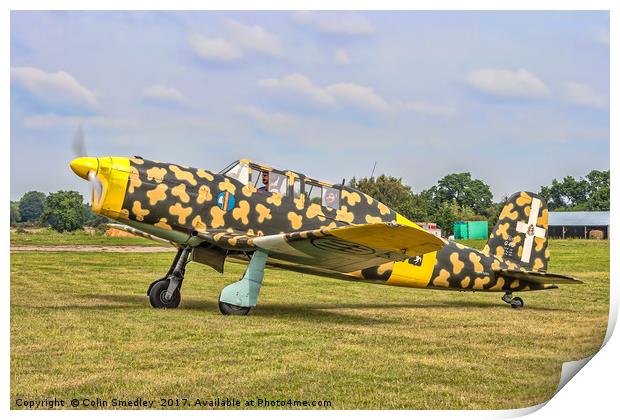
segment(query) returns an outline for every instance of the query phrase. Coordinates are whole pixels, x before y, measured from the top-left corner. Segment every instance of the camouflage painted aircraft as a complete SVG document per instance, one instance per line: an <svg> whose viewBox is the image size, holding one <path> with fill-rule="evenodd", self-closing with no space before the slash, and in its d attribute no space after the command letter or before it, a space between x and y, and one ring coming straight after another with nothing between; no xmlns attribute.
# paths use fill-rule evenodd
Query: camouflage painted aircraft
<svg viewBox="0 0 620 420"><path fill-rule="evenodd" d="M434 236L372 197L341 184L326 183L292 171L283 171L244 160L236 161L219 173L135 157L79 157L69 164L77 175L93 182L93 211L120 222L115 227L149 238L175 245L178 251L166 275L150 284L147 292L152 306L159 308L174 308L179 305L186 264L191 261L203 263L222 273L227 258L249 262L246 272L240 280L224 288L218 298L221 313L244 315L256 306L266 265L333 278L397 286L446 290L504 292L502 300L516 308L523 308L523 299L513 296L514 292L557 288L556 284L582 283L571 277L546 272L548 256L547 249L548 210L543 200L533 193L519 192L509 198L483 252Z"/></svg>

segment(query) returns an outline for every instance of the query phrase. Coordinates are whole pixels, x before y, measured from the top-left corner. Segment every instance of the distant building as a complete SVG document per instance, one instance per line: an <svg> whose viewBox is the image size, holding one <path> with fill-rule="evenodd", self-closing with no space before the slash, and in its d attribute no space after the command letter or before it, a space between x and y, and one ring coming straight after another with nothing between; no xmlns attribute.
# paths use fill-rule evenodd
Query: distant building
<svg viewBox="0 0 620 420"><path fill-rule="evenodd" d="M609 239L610 211L576 211L574 212L549 212L549 216L548 220L549 226L549 237L554 238L592 238Z"/></svg>
<svg viewBox="0 0 620 420"><path fill-rule="evenodd" d="M417 225L421 227L430 233L438 237L441 237L442 232L440 228L439 229L436 223L426 222L416 222L416 226Z"/></svg>
<svg viewBox="0 0 620 420"><path fill-rule="evenodd" d="M458 221L454 223L454 239L488 239L488 221Z"/></svg>

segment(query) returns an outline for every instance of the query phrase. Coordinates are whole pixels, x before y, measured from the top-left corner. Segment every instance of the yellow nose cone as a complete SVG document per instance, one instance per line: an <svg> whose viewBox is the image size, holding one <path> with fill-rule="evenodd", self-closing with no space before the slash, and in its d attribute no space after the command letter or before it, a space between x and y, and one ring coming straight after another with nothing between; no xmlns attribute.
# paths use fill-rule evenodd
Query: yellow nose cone
<svg viewBox="0 0 620 420"><path fill-rule="evenodd" d="M98 159L90 157L79 157L70 162L70 166L74 173L84 179L88 180L88 174L91 170L97 173L99 165Z"/></svg>

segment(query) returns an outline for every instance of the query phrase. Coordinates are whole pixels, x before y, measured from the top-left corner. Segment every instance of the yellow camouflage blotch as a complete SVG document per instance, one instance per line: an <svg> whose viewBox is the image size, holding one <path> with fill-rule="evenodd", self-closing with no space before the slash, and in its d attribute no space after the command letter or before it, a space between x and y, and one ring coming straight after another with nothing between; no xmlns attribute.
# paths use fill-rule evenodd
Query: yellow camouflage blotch
<svg viewBox="0 0 620 420"><path fill-rule="evenodd" d="M295 208L298 210L303 210L304 206L304 195L300 195L300 197L296 199L294 199Z"/></svg>
<svg viewBox="0 0 620 420"><path fill-rule="evenodd" d="M387 271L392 269L393 267L393 262L387 262L389 263L384 263L377 267L377 274L380 275L384 274Z"/></svg>
<svg viewBox="0 0 620 420"><path fill-rule="evenodd" d="M454 272L455 274L459 274L464 267L465 264L459 260L459 256L457 252L455 252L450 255L450 262L452 263Z"/></svg>
<svg viewBox="0 0 620 420"><path fill-rule="evenodd" d="M351 212L349 212L346 206L342 206L336 213L336 219L340 221L344 221L348 223L349 223L353 222L354 218L354 214Z"/></svg>
<svg viewBox="0 0 620 420"><path fill-rule="evenodd" d="M461 281L461 288L468 288L470 284L471 280L469 276L467 276L462 280Z"/></svg>
<svg viewBox="0 0 620 420"><path fill-rule="evenodd" d="M292 229L294 230L298 230L301 228L303 219L301 215L299 215L294 212L290 212L286 215L291 224Z"/></svg>
<svg viewBox="0 0 620 420"><path fill-rule="evenodd" d="M150 212L150 211L146 209L142 209L142 204L138 201L134 201L132 208L132 212L135 216L137 221L143 221L145 216L147 216Z"/></svg>
<svg viewBox="0 0 620 420"><path fill-rule="evenodd" d="M529 206L524 207L524 213L527 219L528 218L529 220L529 216L531 211L531 206L527 205Z"/></svg>
<svg viewBox="0 0 620 420"><path fill-rule="evenodd" d="M520 258L522 256L523 248L524 247L520 246L517 249L517 256Z"/></svg>
<svg viewBox="0 0 620 420"><path fill-rule="evenodd" d="M511 243L513 247L517 245L521 242L522 237L519 235L514 237L512 243Z"/></svg>
<svg viewBox="0 0 620 420"><path fill-rule="evenodd" d="M541 259L540 258L536 258L532 267L532 268L534 271L538 271L539 269L543 268L544 265Z"/></svg>
<svg viewBox="0 0 620 420"><path fill-rule="evenodd" d="M168 188L167 184L163 184L158 184L153 190L147 191L146 195L149 199L149 203L152 207L153 206L159 201L165 200L166 198L166 192Z"/></svg>
<svg viewBox="0 0 620 420"><path fill-rule="evenodd" d="M535 246L535 250L538 252L542 251L543 248L545 243L545 238L534 237Z"/></svg>
<svg viewBox="0 0 620 420"><path fill-rule="evenodd" d="M495 259L494 259L492 263L491 268L494 270L499 270L501 267L501 262L499 260Z"/></svg>
<svg viewBox="0 0 620 420"><path fill-rule="evenodd" d="M213 206L210 211L211 219L211 227L213 228L217 228L222 227L225 225L224 218L225 211L224 211L217 206Z"/></svg>
<svg viewBox="0 0 620 420"><path fill-rule="evenodd" d="M306 212L306 217L311 219L318 216L320 221L324 221L325 217L322 215L322 211L321 206L315 203L312 203L308 208Z"/></svg>
<svg viewBox="0 0 620 420"><path fill-rule="evenodd" d="M282 202L282 195L278 193L275 193L271 195L271 196L267 198L266 202L275 206L280 206Z"/></svg>
<svg viewBox="0 0 620 420"><path fill-rule="evenodd" d="M235 220L239 220L245 225L249 224L248 214L249 216L250 206L249 202L245 200L242 200L238 203L238 207L234 208L232 212L233 217Z"/></svg>
<svg viewBox="0 0 620 420"><path fill-rule="evenodd" d="M365 217L366 223L381 223L382 221L383 220L379 217L372 216L370 215L366 215Z"/></svg>
<svg viewBox="0 0 620 420"><path fill-rule="evenodd" d="M178 220L180 224L184 224L186 223L186 219L192 212L192 208L190 207L184 207L179 203L177 203L172 206L169 207L169 212L170 214L178 217Z"/></svg>
<svg viewBox="0 0 620 420"><path fill-rule="evenodd" d="M193 226L195 230L203 232L206 231L206 225L202 220L200 215L199 215L193 218L192 225Z"/></svg>
<svg viewBox="0 0 620 420"><path fill-rule="evenodd" d="M503 277L498 277L495 284L491 287L490 286L489 290L502 290L503 287L505 283L505 281Z"/></svg>
<svg viewBox="0 0 620 420"><path fill-rule="evenodd" d="M179 184L171 189L172 196L173 195L179 197L180 201L184 203L188 203L190 199L189 195L186 191L186 185L184 184Z"/></svg>
<svg viewBox="0 0 620 420"><path fill-rule="evenodd" d="M381 215L386 215L390 213L390 209L387 206L380 202L379 201L377 205Z"/></svg>
<svg viewBox="0 0 620 420"><path fill-rule="evenodd" d="M353 206L358 203L361 202L361 198L359 194L355 192L351 192L344 190L343 189L342 193L342 197L346 199L348 204L351 206Z"/></svg>
<svg viewBox="0 0 620 420"><path fill-rule="evenodd" d="M516 204L521 207L522 207L526 204L527 204L531 203L532 199L532 197L528 194L524 192L521 192L519 197L516 200Z"/></svg>
<svg viewBox="0 0 620 420"><path fill-rule="evenodd" d="M490 277L488 276L484 276L486 277L477 277L474 282L473 288L477 290L485 289L484 288L484 286L488 284L490 281Z"/></svg>
<svg viewBox="0 0 620 420"><path fill-rule="evenodd" d="M511 220L516 220L518 216L518 212L516 211L511 211L514 207L513 203L508 203L503 209L501 213L500 212L499 220L501 220L505 218L507 218Z"/></svg>
<svg viewBox="0 0 620 420"><path fill-rule="evenodd" d="M158 222L154 224L154 226L163 229L168 230L172 230L172 228L167 222L167 218L161 218Z"/></svg>
<svg viewBox="0 0 620 420"><path fill-rule="evenodd" d="M469 255L469 259L474 265L474 271L479 272L483 272L484 268L482 264L480 263L481 257L477 254L473 252L472 251Z"/></svg>
<svg viewBox="0 0 620 420"><path fill-rule="evenodd" d="M243 195L247 197L250 197L254 194L253 193L257 191L252 185L245 185L241 190Z"/></svg>
<svg viewBox="0 0 620 420"><path fill-rule="evenodd" d="M548 209L545 208L540 215L537 220L537 225L540 226L542 226L545 230L548 226Z"/></svg>
<svg viewBox="0 0 620 420"><path fill-rule="evenodd" d="M155 180L162 181L164 177L167 172L166 168L152 167L146 171L148 181L149 180Z"/></svg>
<svg viewBox="0 0 620 420"><path fill-rule="evenodd" d="M198 204L202 204L212 199L212 194L211 196L210 188L206 185L201 185L199 189L198 195L196 200Z"/></svg>
<svg viewBox="0 0 620 420"><path fill-rule="evenodd" d="M514 289L518 288L519 284L519 280L514 280L510 285L510 289Z"/></svg>
<svg viewBox="0 0 620 420"><path fill-rule="evenodd" d="M262 204L258 204L255 208L258 214L258 222L261 223L272 218L270 209Z"/></svg>
<svg viewBox="0 0 620 420"><path fill-rule="evenodd" d="M225 232L220 232L216 234L213 237L215 241L219 241L225 234Z"/></svg>
<svg viewBox="0 0 620 420"><path fill-rule="evenodd" d="M449 287L449 283L448 280L450 276L450 274L447 270L443 269L442 268L439 274L439 275L434 278L432 283L434 286L445 287Z"/></svg>
<svg viewBox="0 0 620 420"><path fill-rule="evenodd" d="M466 249L467 247L457 242L454 242L455 246L459 249Z"/></svg>
<svg viewBox="0 0 620 420"><path fill-rule="evenodd" d="M140 158L139 158L136 157L128 159L133 163L134 163L138 165L142 165L144 164L144 160Z"/></svg>
<svg viewBox="0 0 620 420"><path fill-rule="evenodd" d="M508 233L507 231L510 225L509 223L503 223L505 224L500 224L497 228L496 233L495 231L496 236L501 236L504 240L508 239Z"/></svg>
<svg viewBox="0 0 620 420"><path fill-rule="evenodd" d="M134 167L130 167L129 180L129 184L128 189L129 193L134 193L136 188L138 188L142 185L142 181L140 179L138 170Z"/></svg>
<svg viewBox="0 0 620 420"><path fill-rule="evenodd" d="M496 249L496 256L502 260L503 260L504 250L505 249L501 246L498 246Z"/></svg>
<svg viewBox="0 0 620 420"><path fill-rule="evenodd" d="M191 172L183 170L177 166L175 165L170 165L169 167L174 174L177 179L182 181L186 181L188 182L193 186L197 185L197 182Z"/></svg>
<svg viewBox="0 0 620 420"><path fill-rule="evenodd" d="M364 196L366 199L368 205L371 205L373 203L374 199L371 197L365 194L364 195Z"/></svg>
<svg viewBox="0 0 620 420"><path fill-rule="evenodd" d="M198 169L196 172L197 176L207 180L209 181L213 181L214 177L208 172L202 169Z"/></svg>
<svg viewBox="0 0 620 420"><path fill-rule="evenodd" d="M124 219L128 219L129 217L129 213L130 213L128 209L123 209L125 208L121 209L120 214L119 212L120 218Z"/></svg>
<svg viewBox="0 0 620 420"><path fill-rule="evenodd" d="M232 194L234 194L236 190L236 186L231 182L227 179L225 179L225 180L219 183L218 186L221 191L227 191L231 193Z"/></svg>

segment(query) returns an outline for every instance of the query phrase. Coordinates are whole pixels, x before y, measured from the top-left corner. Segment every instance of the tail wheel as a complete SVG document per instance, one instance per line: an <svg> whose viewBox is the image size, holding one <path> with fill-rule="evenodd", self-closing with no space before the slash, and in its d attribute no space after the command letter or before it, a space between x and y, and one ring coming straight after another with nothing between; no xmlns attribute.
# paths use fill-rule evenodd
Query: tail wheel
<svg viewBox="0 0 620 420"><path fill-rule="evenodd" d="M524 301L519 297L514 297L510 303L511 307L515 309L519 309L524 307Z"/></svg>
<svg viewBox="0 0 620 420"><path fill-rule="evenodd" d="M150 289L149 295L149 299L152 306L156 308L176 308L179 306L181 298L180 292L178 288L173 294L171 298L167 300L166 295L169 284L169 280L163 279L154 283Z"/></svg>

